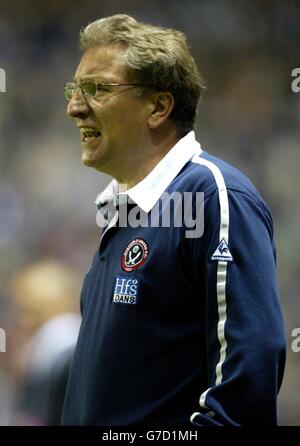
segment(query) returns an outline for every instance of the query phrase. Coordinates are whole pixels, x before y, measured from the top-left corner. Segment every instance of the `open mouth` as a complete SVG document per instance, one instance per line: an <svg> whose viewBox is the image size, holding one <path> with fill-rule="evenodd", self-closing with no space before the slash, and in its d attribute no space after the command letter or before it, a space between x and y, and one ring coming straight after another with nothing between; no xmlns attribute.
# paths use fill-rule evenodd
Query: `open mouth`
<svg viewBox="0 0 300 446"><path fill-rule="evenodd" d="M101 137L101 133L97 130L93 128L89 127L81 127L80 130L81 138L81 142L86 143L94 142L95 141Z"/></svg>

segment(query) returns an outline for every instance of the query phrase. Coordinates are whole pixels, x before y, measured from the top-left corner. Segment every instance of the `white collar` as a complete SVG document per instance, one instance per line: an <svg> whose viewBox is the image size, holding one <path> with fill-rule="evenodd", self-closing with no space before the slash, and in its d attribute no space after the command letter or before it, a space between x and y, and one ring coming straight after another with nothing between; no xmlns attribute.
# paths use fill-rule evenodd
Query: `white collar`
<svg viewBox="0 0 300 446"><path fill-rule="evenodd" d="M99 208L105 204L114 199L118 196L119 202L123 199L127 199L127 194L146 214L152 209L163 193L184 166L193 156L202 152L200 144L196 141L194 131L191 131L178 141L172 148L159 162L147 176L133 187L124 192L120 190L118 182L114 179L97 197L95 202Z"/></svg>

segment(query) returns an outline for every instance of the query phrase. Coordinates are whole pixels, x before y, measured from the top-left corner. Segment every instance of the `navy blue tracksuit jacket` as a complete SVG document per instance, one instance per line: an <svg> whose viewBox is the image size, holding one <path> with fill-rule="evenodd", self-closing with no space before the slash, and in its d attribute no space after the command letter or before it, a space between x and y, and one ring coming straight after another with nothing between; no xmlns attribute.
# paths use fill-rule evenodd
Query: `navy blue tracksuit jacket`
<svg viewBox="0 0 300 446"><path fill-rule="evenodd" d="M276 425L276 401L283 375L285 360L285 338L276 280L275 250L271 215L265 203L249 179L233 167L202 150L191 132L180 140L143 181L125 193L117 193L117 184L114 180L97 200L98 207L111 215L83 284L81 299L82 323L68 383L62 423L66 425L98 425L102 426L157 425ZM192 219L198 227L193 235L189 222L172 224L172 218L182 215L184 207L178 198L186 192ZM124 225L124 215L134 221L143 220L144 225ZM176 192L178 200L171 203L164 199ZM170 228L161 224L167 215L171 220Z"/></svg>

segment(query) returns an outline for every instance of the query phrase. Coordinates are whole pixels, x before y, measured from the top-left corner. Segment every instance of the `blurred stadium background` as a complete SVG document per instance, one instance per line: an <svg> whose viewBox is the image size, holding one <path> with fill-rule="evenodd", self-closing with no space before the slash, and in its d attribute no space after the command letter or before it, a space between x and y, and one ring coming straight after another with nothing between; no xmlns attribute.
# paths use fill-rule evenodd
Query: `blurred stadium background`
<svg viewBox="0 0 300 446"><path fill-rule="evenodd" d="M172 0L75 1L65 0L0 1L0 66L6 70L7 92L0 95L0 327L6 330L6 352L0 353L0 425L26 424L19 412L20 390L24 373L23 357L31 337L44 322L56 315L77 312L81 281L98 243L99 230L96 225L94 199L110 178L81 166L79 135L73 123L65 117L66 104L63 95L63 84L72 77L79 59L78 34L80 27L95 19L117 13L129 13L142 20L181 29L187 34L194 54L208 87L200 105L196 129L197 137L205 148L239 167L253 180L270 206L273 214L277 241L279 282L286 326L288 349L286 373L279 400L279 423L283 425L300 425L300 354L291 351L291 329L300 326L299 274L300 270L299 233L300 211L299 193L300 139L300 95L291 91L292 69L300 66L300 2L287 0Z"/></svg>

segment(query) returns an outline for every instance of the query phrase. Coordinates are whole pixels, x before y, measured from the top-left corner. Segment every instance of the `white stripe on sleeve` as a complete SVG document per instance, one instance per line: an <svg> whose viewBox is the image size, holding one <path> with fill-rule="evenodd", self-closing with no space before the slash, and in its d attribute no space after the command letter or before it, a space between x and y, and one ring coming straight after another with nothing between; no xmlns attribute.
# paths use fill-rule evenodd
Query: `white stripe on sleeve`
<svg viewBox="0 0 300 446"><path fill-rule="evenodd" d="M216 366L216 377L215 386L221 383L223 378L222 371L222 366L225 360L226 356L227 341L225 336L226 310L226 285L227 263L228 262L219 260L217 270L217 281L216 286L218 309L218 318L217 332L220 345L220 358L218 363ZM219 168L213 163L196 155L192 160L195 163L206 166L210 170L213 175L218 188L218 192L220 209L219 243L224 238L228 245L229 227L229 210L227 190L223 176ZM209 387L200 397L199 403L202 408L209 410L209 409L206 405L206 396L210 389ZM191 416L190 420L193 421L198 414L197 412Z"/></svg>

